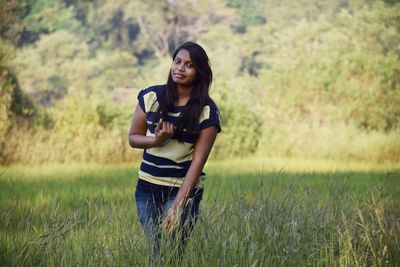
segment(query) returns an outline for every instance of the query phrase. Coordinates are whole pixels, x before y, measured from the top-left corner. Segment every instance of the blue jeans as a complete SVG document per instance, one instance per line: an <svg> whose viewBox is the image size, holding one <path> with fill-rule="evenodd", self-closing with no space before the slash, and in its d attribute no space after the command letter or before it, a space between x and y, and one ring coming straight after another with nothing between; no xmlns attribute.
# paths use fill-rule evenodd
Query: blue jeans
<svg viewBox="0 0 400 267"><path fill-rule="evenodd" d="M144 230L146 236L150 242L152 258L161 256L160 253L160 243L162 235L162 224L163 220L166 215L168 210L172 205L175 199L179 189L178 187L171 187L152 184L139 179L135 194L137 211L140 222ZM182 255L186 241L190 234L197 220L199 212L199 206L203 193L203 189L195 189L192 193L188 201L183 210L178 229L171 234L177 242L178 252L181 256Z"/></svg>

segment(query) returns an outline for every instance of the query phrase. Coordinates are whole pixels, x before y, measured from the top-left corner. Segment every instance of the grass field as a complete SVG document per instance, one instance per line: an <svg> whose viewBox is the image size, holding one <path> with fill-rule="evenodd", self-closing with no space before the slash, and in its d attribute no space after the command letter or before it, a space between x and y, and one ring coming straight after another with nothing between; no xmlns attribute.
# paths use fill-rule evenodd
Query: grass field
<svg viewBox="0 0 400 267"><path fill-rule="evenodd" d="M205 169L208 175L205 192L201 206L202 215L189 242L180 266L400 266L400 167L392 164L380 165L357 163L350 164L321 161L304 161L284 159L244 159L227 162L210 162ZM134 195L137 165L59 165L32 167L22 166L0 167L0 266L150 266L147 243L136 217ZM177 263L172 253L165 254L165 266L173 266Z"/></svg>

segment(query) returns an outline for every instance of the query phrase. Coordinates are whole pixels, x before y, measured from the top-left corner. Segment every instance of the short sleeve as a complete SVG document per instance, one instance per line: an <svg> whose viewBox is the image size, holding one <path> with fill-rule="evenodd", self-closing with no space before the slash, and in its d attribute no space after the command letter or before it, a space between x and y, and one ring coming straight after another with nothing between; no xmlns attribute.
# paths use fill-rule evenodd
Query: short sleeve
<svg viewBox="0 0 400 267"><path fill-rule="evenodd" d="M201 130L214 126L218 129L218 133L221 132L221 124L219 112L217 106L211 101L205 106L204 107L200 116L200 120L199 129Z"/></svg>
<svg viewBox="0 0 400 267"><path fill-rule="evenodd" d="M142 110L146 113L144 98L145 89L143 89L138 93L137 100L138 98L138 103Z"/></svg>
<svg viewBox="0 0 400 267"><path fill-rule="evenodd" d="M141 108L146 114L150 112L156 112L158 109L159 104L158 103L158 96L163 88L162 86L153 86L146 89L141 90L138 94L138 103Z"/></svg>

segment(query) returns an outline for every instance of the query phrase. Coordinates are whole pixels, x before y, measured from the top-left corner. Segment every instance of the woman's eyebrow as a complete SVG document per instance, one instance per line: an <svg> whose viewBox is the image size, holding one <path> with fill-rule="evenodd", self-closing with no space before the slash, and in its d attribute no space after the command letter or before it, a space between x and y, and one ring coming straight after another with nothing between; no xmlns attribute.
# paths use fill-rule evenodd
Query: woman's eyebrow
<svg viewBox="0 0 400 267"><path fill-rule="evenodd" d="M178 56L176 56L175 59L179 59L180 60L185 62L183 63L192 63L192 61L191 60L185 61L181 58Z"/></svg>

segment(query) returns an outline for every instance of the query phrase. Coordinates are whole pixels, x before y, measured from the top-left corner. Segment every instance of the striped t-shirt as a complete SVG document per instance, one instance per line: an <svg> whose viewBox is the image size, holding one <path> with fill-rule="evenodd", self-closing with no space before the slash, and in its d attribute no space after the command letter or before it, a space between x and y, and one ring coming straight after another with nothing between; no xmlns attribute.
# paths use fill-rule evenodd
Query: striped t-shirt
<svg viewBox="0 0 400 267"><path fill-rule="evenodd" d="M181 136L181 141L171 138L163 146L144 149L143 158L139 172L139 178L148 182L158 185L180 187L191 164L193 151L197 138L197 134L184 131ZM147 131L146 136L154 136L156 127L160 119L160 114L158 113L159 105L159 100L163 91L166 90L166 85L158 85L141 90L138 95L138 102L142 110L146 113L147 127ZM218 110L214 102L210 100L203 108L202 112L199 119L199 125L198 129L201 130L213 126L217 127L219 133L221 131ZM180 119L180 114L185 106L174 106L172 110L165 116L164 120L171 123L176 127ZM203 171L196 186L198 188L202 187L205 176Z"/></svg>

